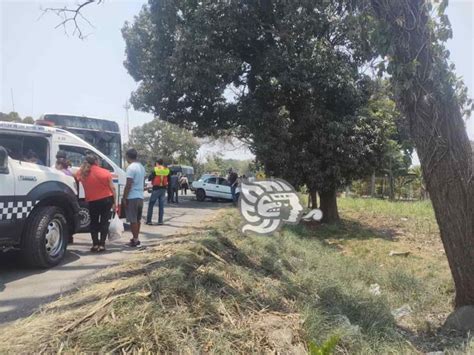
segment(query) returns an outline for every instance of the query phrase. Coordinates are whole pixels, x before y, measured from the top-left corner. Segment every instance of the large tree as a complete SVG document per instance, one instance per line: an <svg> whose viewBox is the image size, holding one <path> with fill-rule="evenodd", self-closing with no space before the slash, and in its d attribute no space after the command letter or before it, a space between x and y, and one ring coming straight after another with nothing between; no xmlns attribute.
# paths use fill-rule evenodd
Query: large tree
<svg viewBox="0 0 474 355"><path fill-rule="evenodd" d="M325 221L338 220L336 189L351 179L364 175L375 162L381 143L377 134L380 121L369 115L365 115L363 109L371 94L371 81L359 71L360 67L373 54L367 46L366 38L360 36L366 16L351 15L349 1L246 1L203 3L184 1L151 0L131 25L126 23L123 32L126 43L127 58L125 65L130 73L140 84L131 99L137 109L153 112L171 121L188 127L200 134L218 134L229 130L250 142L252 149L269 174L286 178L296 185L306 184L313 193L319 191Z"/></svg>
<svg viewBox="0 0 474 355"><path fill-rule="evenodd" d="M155 158L162 158L168 163L192 164L196 157L200 144L191 132L176 125L155 118L155 119L141 126L134 128L131 133L127 147L134 147L138 152L141 158L152 164Z"/></svg>
<svg viewBox="0 0 474 355"><path fill-rule="evenodd" d="M414 0L399 2L384 0L371 0L373 14L379 21L379 28L375 39L382 56L388 58L388 71L395 89L397 100L409 122L411 134L419 156L423 173L432 202L456 288L455 306L459 307L465 305L474 305L474 160L463 117L466 100L466 91L460 83L454 72L454 66L449 63L449 53L443 43L452 35L448 19L444 12L448 1L444 1L437 7L438 17L431 17L431 2L424 0Z"/></svg>

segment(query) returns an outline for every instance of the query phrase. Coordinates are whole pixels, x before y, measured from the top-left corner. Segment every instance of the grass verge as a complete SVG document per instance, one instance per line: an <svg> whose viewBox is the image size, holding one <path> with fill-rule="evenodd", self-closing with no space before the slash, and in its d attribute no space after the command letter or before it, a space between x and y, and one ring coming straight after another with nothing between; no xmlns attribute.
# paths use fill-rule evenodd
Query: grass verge
<svg viewBox="0 0 474 355"><path fill-rule="evenodd" d="M436 232L421 228L422 223L433 224L433 216L428 204L401 206L384 201L340 199L343 222L334 226L306 225L285 228L272 237L242 236L237 229L241 219L235 210L224 210L219 221L193 237L177 240L144 252L124 264L108 269L88 285L44 307L42 311L5 329L0 333L0 352L20 353L55 352L101 352L260 353L265 352L306 353L309 344L322 344L335 336L338 340L335 352L368 354L393 353L413 353L438 350L457 352L474 351L474 346L469 339L439 331L442 320L451 309L453 289L444 256L433 243ZM411 309L406 316L394 318L391 311L406 305ZM390 250L410 250L408 257L389 257ZM375 294L370 288L379 285L380 295Z"/></svg>

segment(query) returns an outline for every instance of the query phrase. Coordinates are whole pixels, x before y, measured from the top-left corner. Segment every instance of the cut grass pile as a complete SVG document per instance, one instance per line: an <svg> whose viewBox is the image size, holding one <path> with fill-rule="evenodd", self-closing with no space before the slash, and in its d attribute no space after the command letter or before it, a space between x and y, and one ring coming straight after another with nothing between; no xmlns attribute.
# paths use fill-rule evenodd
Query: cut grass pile
<svg viewBox="0 0 474 355"><path fill-rule="evenodd" d="M240 217L234 209L222 212L220 220L192 237L177 240L143 252L127 263L108 269L87 285L46 306L41 312L7 327L0 334L0 352L20 353L55 352L124 352L237 353L305 353L310 343L322 344L335 335L338 339L336 352L368 354L397 353L443 350L463 352L474 351L474 346L469 339L436 330L451 309L453 290L446 262L435 246L426 252L425 247L412 249L407 257L389 257L389 250L411 248L416 245L416 239L431 238L429 233L412 231L413 223L432 222L432 213L428 204L400 207L385 201L340 199L343 223L333 226L299 226L285 228L274 236L243 236L239 233ZM391 311L408 304L411 311L401 318L394 318ZM379 296L371 291L375 283L380 287Z"/></svg>

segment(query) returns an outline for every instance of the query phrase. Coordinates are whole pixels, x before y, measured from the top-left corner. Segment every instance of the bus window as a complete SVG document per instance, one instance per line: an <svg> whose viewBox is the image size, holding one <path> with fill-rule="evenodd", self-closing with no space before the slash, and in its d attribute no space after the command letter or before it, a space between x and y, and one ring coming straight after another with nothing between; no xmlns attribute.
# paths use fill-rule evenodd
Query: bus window
<svg viewBox="0 0 474 355"><path fill-rule="evenodd" d="M68 131L78 136L93 146L115 163L117 166L122 167L122 158L121 153L122 145L120 131L118 124L114 121L93 118L80 116L51 114L44 114L41 122L49 122L55 126Z"/></svg>

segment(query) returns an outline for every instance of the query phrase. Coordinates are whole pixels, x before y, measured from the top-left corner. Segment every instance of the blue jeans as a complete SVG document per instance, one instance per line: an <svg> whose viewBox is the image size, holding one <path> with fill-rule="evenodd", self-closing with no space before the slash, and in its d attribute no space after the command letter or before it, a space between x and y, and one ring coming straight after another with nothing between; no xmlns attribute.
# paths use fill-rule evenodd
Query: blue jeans
<svg viewBox="0 0 474 355"><path fill-rule="evenodd" d="M162 189L158 189L153 191L150 198L148 207L147 218L147 223L152 223L153 209L157 201L158 201L159 209L159 216L158 223L163 223L164 209L164 205L166 194L166 190L167 189L163 188Z"/></svg>

